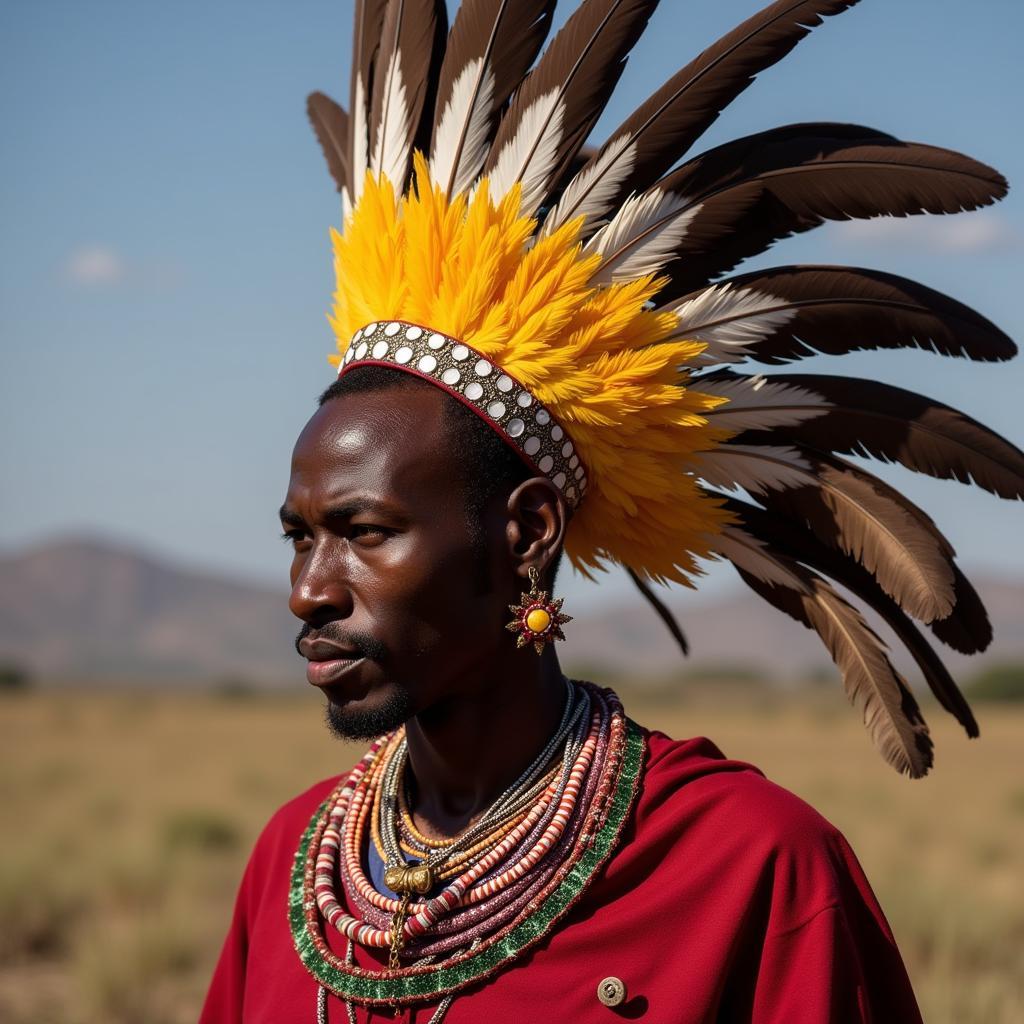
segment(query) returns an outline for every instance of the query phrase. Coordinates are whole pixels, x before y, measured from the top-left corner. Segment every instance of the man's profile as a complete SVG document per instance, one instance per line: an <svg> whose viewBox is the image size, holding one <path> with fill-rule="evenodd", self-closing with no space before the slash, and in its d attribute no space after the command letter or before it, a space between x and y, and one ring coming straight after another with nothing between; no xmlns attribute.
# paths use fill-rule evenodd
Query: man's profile
<svg viewBox="0 0 1024 1024"><path fill-rule="evenodd" d="M337 374L296 443L280 522L293 547L291 606L309 682L324 692L330 730L370 745L353 770L316 784L275 813L252 852L202 1022L305 1020L767 1022L920 1021L914 995L886 920L846 839L808 805L703 738L675 740L632 721L613 692L562 674L556 646L573 613L558 598L555 575L563 558L586 573L621 563L660 610L651 583L693 581L700 558L727 558L757 594L822 637L878 750L895 769L917 778L932 766L932 739L913 695L843 588L875 609L908 647L942 706L976 736L973 714L915 620L958 651L982 650L991 637L984 609L929 516L842 454L870 455L1010 497L1024 496L1024 454L974 420L915 393L863 379L756 371L814 353L916 346L987 361L1012 357L1015 345L982 315L918 283L867 269L788 266L715 280L777 240L832 219L974 209L1006 193L1000 174L968 157L849 124L786 125L680 160L721 109L846 0L778 0L701 54L628 118L595 153L582 149L656 0L585 0L541 55L555 5L547 0L466 0L449 31L443 2L367 0L357 2L350 111L315 93L308 109L343 199L344 231L335 233Z"/></svg>

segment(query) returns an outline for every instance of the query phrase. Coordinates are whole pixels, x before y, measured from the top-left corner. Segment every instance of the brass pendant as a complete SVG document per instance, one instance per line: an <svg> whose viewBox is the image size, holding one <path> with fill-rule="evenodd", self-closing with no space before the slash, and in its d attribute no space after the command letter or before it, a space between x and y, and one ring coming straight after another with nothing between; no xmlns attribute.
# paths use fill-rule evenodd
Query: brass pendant
<svg viewBox="0 0 1024 1024"><path fill-rule="evenodd" d="M420 895L425 895L433 889L435 882L432 868L424 863L419 864L395 866L386 869L384 875L384 884L394 892L401 895L408 893Z"/></svg>
<svg viewBox="0 0 1024 1024"><path fill-rule="evenodd" d="M573 617L561 613L563 598L551 601L547 592L539 589L539 572L533 565L528 569L531 586L529 593L522 593L519 605L508 605L515 618L505 626L511 632L518 633L516 645L519 649L532 642L536 653L540 654L546 645L565 638L560 626L570 621Z"/></svg>

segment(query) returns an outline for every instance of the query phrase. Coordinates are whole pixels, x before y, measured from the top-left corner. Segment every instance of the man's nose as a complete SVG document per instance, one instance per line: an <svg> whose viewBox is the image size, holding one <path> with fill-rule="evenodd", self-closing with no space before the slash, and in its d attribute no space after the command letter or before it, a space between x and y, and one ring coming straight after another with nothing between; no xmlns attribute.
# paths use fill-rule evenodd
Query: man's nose
<svg viewBox="0 0 1024 1024"><path fill-rule="evenodd" d="M334 556L327 545L316 543L301 568L293 584L288 606L295 616L310 624L346 617L351 613L352 597L342 560Z"/></svg>

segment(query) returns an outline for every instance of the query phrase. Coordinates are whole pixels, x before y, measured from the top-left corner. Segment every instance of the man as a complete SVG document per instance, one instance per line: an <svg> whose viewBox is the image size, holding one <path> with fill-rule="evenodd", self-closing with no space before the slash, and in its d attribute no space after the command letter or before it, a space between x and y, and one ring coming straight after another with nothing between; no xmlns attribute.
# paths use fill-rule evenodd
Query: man
<svg viewBox="0 0 1024 1024"><path fill-rule="evenodd" d="M970 651L988 643L984 612L934 524L897 492L832 453L862 451L1011 496L1024 495L1024 454L954 410L867 380L686 371L748 358L772 362L820 350L921 344L978 358L1009 358L1013 343L976 313L915 283L863 270L784 268L701 289L696 286L786 234L844 214L947 212L997 199L1006 186L995 172L965 157L846 125L792 126L719 148L662 177L719 109L841 2L773 4L685 67L578 169L579 148L655 3L587 0L524 81L550 23L551 4L491 2L466 3L446 41L443 3L358 3L351 120L322 96L310 108L344 197L345 233L336 236L338 376L296 443L281 523L294 548L291 609L304 623L297 644L338 736L374 741L353 771L310 788L271 818L253 852L203 1014L203 1022L307 1020L755 1022L919 1021L919 1014L892 935L846 840L808 806L703 739L676 741L631 722L612 692L564 678L553 646L570 619L551 592L562 551L584 572L620 561L655 602L648 581L689 580L698 557L727 557L757 592L823 637L883 756L902 772L924 775L932 746L917 704L875 635L825 576L867 601L897 630L944 706L975 734L970 709L911 619L928 623L940 640ZM725 496L741 485L757 502Z"/></svg>

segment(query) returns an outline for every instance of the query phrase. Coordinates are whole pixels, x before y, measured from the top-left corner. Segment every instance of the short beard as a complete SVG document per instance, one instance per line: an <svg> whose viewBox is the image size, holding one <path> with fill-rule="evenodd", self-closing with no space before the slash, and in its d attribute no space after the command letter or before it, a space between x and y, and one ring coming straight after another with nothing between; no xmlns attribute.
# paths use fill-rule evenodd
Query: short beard
<svg viewBox="0 0 1024 1024"><path fill-rule="evenodd" d="M325 721L330 732L339 739L354 741L368 741L393 731L406 722L412 715L412 703L408 691L403 688L397 688L379 705L368 710L357 709L338 705L328 700L325 711Z"/></svg>

